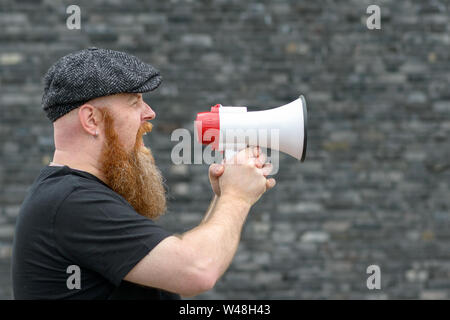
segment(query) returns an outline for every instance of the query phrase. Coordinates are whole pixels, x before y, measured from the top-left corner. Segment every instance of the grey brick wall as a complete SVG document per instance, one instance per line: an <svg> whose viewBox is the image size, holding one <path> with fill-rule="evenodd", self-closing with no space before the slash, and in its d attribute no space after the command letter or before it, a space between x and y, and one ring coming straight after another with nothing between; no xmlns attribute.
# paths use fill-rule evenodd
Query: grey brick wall
<svg viewBox="0 0 450 320"><path fill-rule="evenodd" d="M154 131L147 139L166 178L170 197L169 212L160 222L175 233L185 231L199 223L212 195L207 178L207 165L174 166L170 160L171 148L177 143L170 140L170 133L177 128L192 128L196 112L205 111L212 104L247 105L260 110L282 105L304 94L309 106L309 135L307 161L301 164L292 158L281 154L276 188L267 193L251 211L242 235L242 240L232 265L214 289L197 298L327 299L450 299L450 73L449 0L288 1L184 0L159 1L117 0L86 1L32 0L24 1L0 0L0 298L11 299L10 260L15 220L27 189L41 168L51 159L53 148L52 128L40 108L43 74L56 59L72 51L91 46L128 51L157 66L166 80L159 90L146 98L157 114ZM81 7L81 30L67 30L66 9L70 3ZM381 30L367 30L366 9L371 3L381 7ZM381 290L368 290L366 268L373 263L381 267Z"/></svg>

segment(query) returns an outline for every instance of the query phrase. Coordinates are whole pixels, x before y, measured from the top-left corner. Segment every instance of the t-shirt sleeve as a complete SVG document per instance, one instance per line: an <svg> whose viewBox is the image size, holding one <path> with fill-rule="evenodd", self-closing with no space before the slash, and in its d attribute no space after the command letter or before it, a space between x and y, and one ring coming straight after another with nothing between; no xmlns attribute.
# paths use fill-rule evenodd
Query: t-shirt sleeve
<svg viewBox="0 0 450 320"><path fill-rule="evenodd" d="M63 254L82 268L88 268L102 275L117 286L129 271L159 243L165 238L172 234L161 227L151 220L137 213L124 199L108 190L75 189L61 204L56 214L54 222L54 234L57 245Z"/></svg>

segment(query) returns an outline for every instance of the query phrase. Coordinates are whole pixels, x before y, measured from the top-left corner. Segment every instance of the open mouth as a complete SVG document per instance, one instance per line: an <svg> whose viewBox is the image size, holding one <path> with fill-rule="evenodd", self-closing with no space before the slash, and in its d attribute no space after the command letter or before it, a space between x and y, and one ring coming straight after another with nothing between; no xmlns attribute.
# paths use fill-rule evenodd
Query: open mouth
<svg viewBox="0 0 450 320"><path fill-rule="evenodd" d="M140 139L140 143L139 143L141 147L145 147L144 140L144 138L142 138L148 134L148 133L152 131L152 127L153 127L150 123L146 122L140 127L140 128L137 134L138 139Z"/></svg>

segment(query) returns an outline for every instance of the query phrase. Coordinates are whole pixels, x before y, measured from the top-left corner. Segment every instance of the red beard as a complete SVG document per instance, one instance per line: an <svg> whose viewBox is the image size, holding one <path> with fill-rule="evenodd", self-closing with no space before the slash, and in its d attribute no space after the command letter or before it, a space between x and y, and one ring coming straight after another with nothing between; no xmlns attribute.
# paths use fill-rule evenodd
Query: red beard
<svg viewBox="0 0 450 320"><path fill-rule="evenodd" d="M108 110L104 110L105 132L106 140L101 153L100 160L101 170L106 178L106 182L110 188L125 198L133 207L138 213L151 219L156 219L163 215L166 211L166 198L162 174L155 164L151 150L143 146L143 134L152 130L152 125L146 122L140 127L136 137L136 141L132 152L127 152L118 139L118 135L114 129L114 123L113 118Z"/></svg>

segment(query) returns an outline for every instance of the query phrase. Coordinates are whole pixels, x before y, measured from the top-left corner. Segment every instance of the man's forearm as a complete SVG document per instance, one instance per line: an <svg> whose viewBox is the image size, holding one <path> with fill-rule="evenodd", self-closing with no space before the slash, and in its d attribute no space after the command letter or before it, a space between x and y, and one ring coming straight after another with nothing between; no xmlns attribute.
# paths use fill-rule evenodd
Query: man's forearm
<svg viewBox="0 0 450 320"><path fill-rule="evenodd" d="M225 195L220 197L215 197L210 206L209 214L205 216L201 224L195 228L183 234L181 238L193 251L198 253L198 259L205 261L208 267L212 269L217 280L224 273L229 266L236 252L240 239L242 228L251 206L245 201L241 199Z"/></svg>

